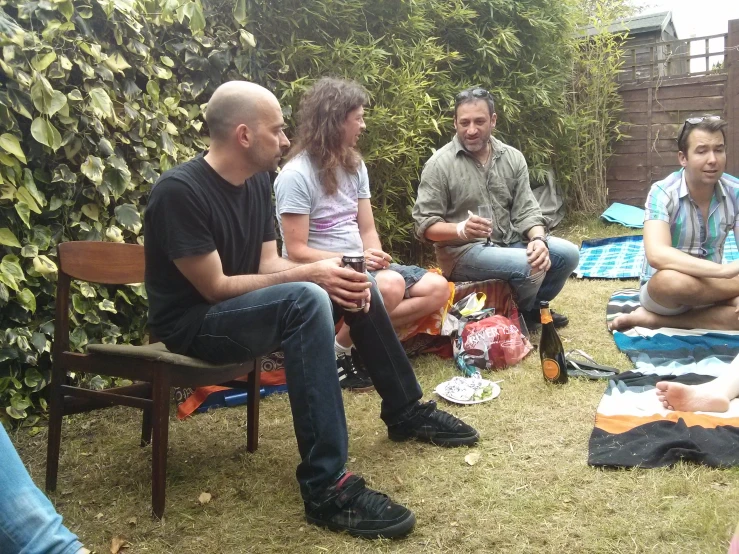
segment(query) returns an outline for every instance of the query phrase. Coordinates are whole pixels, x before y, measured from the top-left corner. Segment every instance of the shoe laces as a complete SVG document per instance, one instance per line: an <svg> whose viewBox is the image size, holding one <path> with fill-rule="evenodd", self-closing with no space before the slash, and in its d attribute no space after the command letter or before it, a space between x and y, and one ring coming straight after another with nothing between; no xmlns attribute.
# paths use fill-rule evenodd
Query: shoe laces
<svg viewBox="0 0 739 554"><path fill-rule="evenodd" d="M428 402L420 404L416 413L415 417L431 421L437 424L437 426L452 429L461 423L461 420L449 413L442 410L437 409L437 405L435 401L428 401Z"/></svg>
<svg viewBox="0 0 739 554"><path fill-rule="evenodd" d="M354 363L353 359L351 355L344 354L340 354L337 358L341 366L346 373L352 375L357 375L358 371Z"/></svg>
<svg viewBox="0 0 739 554"><path fill-rule="evenodd" d="M381 514L389 505L391 501L388 496L372 489L366 487L353 499L352 508L361 509L368 514Z"/></svg>

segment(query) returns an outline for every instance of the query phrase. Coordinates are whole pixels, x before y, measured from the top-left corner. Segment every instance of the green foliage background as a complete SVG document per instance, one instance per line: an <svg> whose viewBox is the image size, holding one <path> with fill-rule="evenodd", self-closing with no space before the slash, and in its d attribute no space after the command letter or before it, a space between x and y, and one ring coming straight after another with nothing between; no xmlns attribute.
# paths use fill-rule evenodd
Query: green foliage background
<svg viewBox="0 0 739 554"><path fill-rule="evenodd" d="M572 38L578 11L576 0L279 0L97 0L0 0L0 249L0 328L0 395L0 418L20 420L44 404L42 392L48 378L56 276L56 245L63 240L141 241L142 214L148 191L161 172L207 148L202 116L205 101L219 84L231 79L253 79L276 92L290 124L302 92L318 77L328 74L354 78L369 89L372 100L367 119L368 131L361 145L370 173L377 224L386 248L405 261L420 259L410 215L420 169L434 149L451 139L451 100L457 90L472 84L488 88L496 97L500 137L526 154L534 177L542 175L558 150L566 150L577 122L563 114L565 92L576 47ZM98 288L75 286L72 345L81 351L88 342L140 342L144 337L146 299L143 287ZM561 158L556 165L566 185L572 169ZM91 386L106 386L100 379Z"/></svg>

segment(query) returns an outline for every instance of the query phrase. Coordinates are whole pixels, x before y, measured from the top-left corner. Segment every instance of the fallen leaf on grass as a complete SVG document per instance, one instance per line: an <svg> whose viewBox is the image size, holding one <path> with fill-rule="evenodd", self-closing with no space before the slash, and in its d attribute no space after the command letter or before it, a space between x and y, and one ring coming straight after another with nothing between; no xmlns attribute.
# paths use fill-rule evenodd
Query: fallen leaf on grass
<svg viewBox="0 0 739 554"><path fill-rule="evenodd" d="M210 502L212 498L211 494L207 492L203 492L199 495L198 500L201 505L204 505Z"/></svg>
<svg viewBox="0 0 739 554"><path fill-rule="evenodd" d="M103 513L98 513L95 517L95 519L99 521L101 519L105 516L104 515Z"/></svg>
<svg viewBox="0 0 739 554"><path fill-rule="evenodd" d="M128 524L134 526L137 524L137 518L135 517L133 517L128 520Z"/></svg>
<svg viewBox="0 0 739 554"><path fill-rule="evenodd" d="M110 547L111 554L118 554L121 550L130 546L126 540L118 536L114 536L111 542L111 549Z"/></svg>
<svg viewBox="0 0 739 554"><path fill-rule="evenodd" d="M403 482L401 478L397 475L394 476L396 481L399 485L403 485Z"/></svg>
<svg viewBox="0 0 739 554"><path fill-rule="evenodd" d="M470 453L465 456L465 461L468 465L473 466L480 460L481 455L479 451L475 451Z"/></svg>

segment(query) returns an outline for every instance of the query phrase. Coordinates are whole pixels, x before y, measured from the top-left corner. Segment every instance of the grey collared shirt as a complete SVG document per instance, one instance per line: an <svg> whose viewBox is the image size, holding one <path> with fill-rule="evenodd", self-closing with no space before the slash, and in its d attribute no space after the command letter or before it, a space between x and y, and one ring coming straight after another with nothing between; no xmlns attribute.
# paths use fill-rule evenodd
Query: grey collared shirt
<svg viewBox="0 0 739 554"><path fill-rule="evenodd" d="M477 215L479 205L490 204L493 210L492 241L498 246L507 246L523 240L529 230L537 225L546 226L547 222L530 188L527 164L524 157L520 151L492 137L491 142L493 150L492 158L487 166L480 163L466 150L455 135L452 141L440 149L427 161L422 172L416 201L413 210L416 234L423 242L430 242L424 236L427 229L437 222L457 223L468 218L468 210ZM474 239L470 241L456 240L434 242L437 260L445 276L449 276L460 257L475 244L486 239Z"/></svg>

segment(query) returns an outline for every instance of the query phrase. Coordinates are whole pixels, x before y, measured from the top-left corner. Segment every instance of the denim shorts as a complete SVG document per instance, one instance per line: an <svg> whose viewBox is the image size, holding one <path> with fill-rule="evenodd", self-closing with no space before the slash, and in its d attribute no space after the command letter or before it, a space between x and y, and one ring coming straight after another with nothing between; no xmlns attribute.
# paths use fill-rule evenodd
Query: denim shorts
<svg viewBox="0 0 739 554"><path fill-rule="evenodd" d="M410 298L410 294L409 289L413 286L427 273L426 269L416 266L406 266L394 263L392 263L384 270L391 270L400 274L403 278L405 282L405 291L404 298ZM379 271L373 271L369 273L374 277Z"/></svg>

